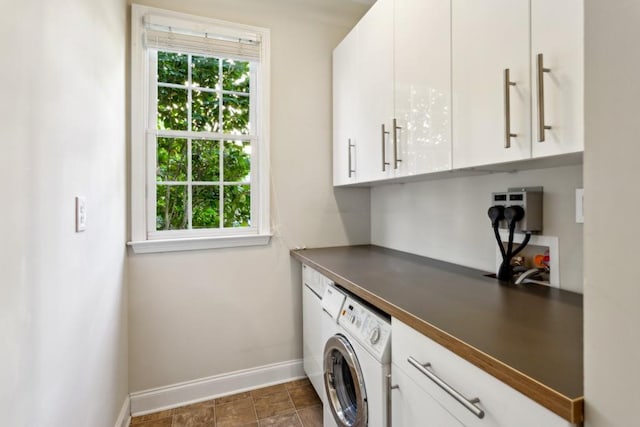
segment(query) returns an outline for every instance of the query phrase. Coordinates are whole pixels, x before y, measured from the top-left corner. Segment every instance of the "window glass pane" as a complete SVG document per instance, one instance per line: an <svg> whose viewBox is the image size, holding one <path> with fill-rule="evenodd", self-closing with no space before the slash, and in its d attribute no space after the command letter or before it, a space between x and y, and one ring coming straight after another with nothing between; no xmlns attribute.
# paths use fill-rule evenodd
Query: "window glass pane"
<svg viewBox="0 0 640 427"><path fill-rule="evenodd" d="M219 59L215 58L198 56L192 56L192 79L193 85L208 88L219 89Z"/></svg>
<svg viewBox="0 0 640 427"><path fill-rule="evenodd" d="M167 138L159 137L157 140L157 181L187 181L187 140L182 138Z"/></svg>
<svg viewBox="0 0 640 427"><path fill-rule="evenodd" d="M250 180L251 162L251 143L248 141L230 141L225 142L224 151L224 182L245 182Z"/></svg>
<svg viewBox="0 0 640 427"><path fill-rule="evenodd" d="M193 107L192 114L192 130L195 131L218 132L220 128L219 123L219 112L218 95L215 93L199 91L193 91L192 98Z"/></svg>
<svg viewBox="0 0 640 427"><path fill-rule="evenodd" d="M158 87L158 129L177 130L187 130L187 90L163 87Z"/></svg>
<svg viewBox="0 0 640 427"><path fill-rule="evenodd" d="M157 185L156 198L156 230L181 230L187 228L187 216L186 212L187 200L187 186L177 186Z"/></svg>
<svg viewBox="0 0 640 427"><path fill-rule="evenodd" d="M249 93L250 89L250 64L249 62L226 59L223 62L223 90Z"/></svg>
<svg viewBox="0 0 640 427"><path fill-rule="evenodd" d="M223 97L223 132L233 134L249 134L250 130L249 116L250 102L249 96L224 94Z"/></svg>
<svg viewBox="0 0 640 427"><path fill-rule="evenodd" d="M192 177L193 181L219 181L219 142L210 140L192 140Z"/></svg>
<svg viewBox="0 0 640 427"><path fill-rule="evenodd" d="M219 186L214 185L212 186L193 186L192 191L193 214L192 221L192 228L218 228L220 223L219 206Z"/></svg>
<svg viewBox="0 0 640 427"><path fill-rule="evenodd" d="M188 80L188 56L184 54L158 51L158 82L186 85Z"/></svg>
<svg viewBox="0 0 640 427"><path fill-rule="evenodd" d="M224 228L235 227L246 227L250 226L251 207L250 192L250 185L241 185L239 186L224 186Z"/></svg>

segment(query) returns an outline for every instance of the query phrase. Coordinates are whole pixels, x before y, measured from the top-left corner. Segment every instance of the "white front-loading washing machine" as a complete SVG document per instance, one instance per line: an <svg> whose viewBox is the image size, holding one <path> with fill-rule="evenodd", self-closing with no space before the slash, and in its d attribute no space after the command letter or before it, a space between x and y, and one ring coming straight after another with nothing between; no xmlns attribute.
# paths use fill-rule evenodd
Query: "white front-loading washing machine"
<svg viewBox="0 0 640 427"><path fill-rule="evenodd" d="M391 327L389 319L371 309L351 295L347 295L340 310L325 310L325 318L333 320L323 322L323 335L326 339L325 343L323 368L324 374L324 427L386 427L387 403L386 378L390 370L390 345ZM332 294L341 293L337 288L328 285L323 298L323 308L325 300L329 303ZM333 297L335 302L341 298Z"/></svg>
<svg viewBox="0 0 640 427"><path fill-rule="evenodd" d="M339 332L338 319L347 295L335 287L331 284L326 284L322 300L322 311L321 328L320 332L322 343L319 355L322 374L321 379L321 388L318 393L323 403L324 419L331 418L327 402L324 381L324 350L326 342L333 336ZM325 422L324 426L332 425Z"/></svg>

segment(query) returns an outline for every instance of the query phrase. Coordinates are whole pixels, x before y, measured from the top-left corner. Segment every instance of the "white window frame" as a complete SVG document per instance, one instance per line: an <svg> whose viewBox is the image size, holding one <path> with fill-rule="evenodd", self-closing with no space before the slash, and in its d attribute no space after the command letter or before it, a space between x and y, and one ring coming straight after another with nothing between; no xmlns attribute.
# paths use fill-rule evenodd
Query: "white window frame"
<svg viewBox="0 0 640 427"><path fill-rule="evenodd" d="M136 253L162 252L260 245L268 244L271 236L269 212L269 155L270 33L268 29L195 16L162 9L132 4L131 49L131 240L129 244ZM260 61L255 72L252 67L251 84L256 86L256 96L251 101L251 122L253 139L240 135L234 139L251 141L251 196L252 202L251 215L252 223L251 227L209 229L175 230L159 232L155 231L155 193L150 187L155 180L155 134L149 132L150 108L156 101L151 99L156 90L151 87L150 79L155 70L150 70L151 49L147 49L144 42L145 16L159 17L170 26L202 34L222 34L241 38L246 34L257 34L260 39ZM219 134L202 134L206 138L222 140Z"/></svg>

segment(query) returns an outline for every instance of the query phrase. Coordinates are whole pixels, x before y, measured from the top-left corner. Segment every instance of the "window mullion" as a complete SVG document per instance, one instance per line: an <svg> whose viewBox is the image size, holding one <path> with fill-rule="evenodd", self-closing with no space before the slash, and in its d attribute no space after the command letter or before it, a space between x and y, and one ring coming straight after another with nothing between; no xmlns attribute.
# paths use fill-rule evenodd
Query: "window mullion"
<svg viewBox="0 0 640 427"><path fill-rule="evenodd" d="M219 179L220 183L219 190L219 216L220 220L219 224L219 228L224 228L224 154L224 147L225 141L220 139L219 144ZM219 109L218 114L219 132L224 133L223 112L223 59L219 58L218 64L219 70L218 75L219 97L218 95Z"/></svg>
<svg viewBox="0 0 640 427"><path fill-rule="evenodd" d="M193 223L193 202L192 179L192 138L187 138L187 188L188 192L187 209L187 229L192 229ZM188 76L187 89L188 96L187 115L187 128L189 132L192 132L192 86L192 55L188 54L188 68L187 72Z"/></svg>

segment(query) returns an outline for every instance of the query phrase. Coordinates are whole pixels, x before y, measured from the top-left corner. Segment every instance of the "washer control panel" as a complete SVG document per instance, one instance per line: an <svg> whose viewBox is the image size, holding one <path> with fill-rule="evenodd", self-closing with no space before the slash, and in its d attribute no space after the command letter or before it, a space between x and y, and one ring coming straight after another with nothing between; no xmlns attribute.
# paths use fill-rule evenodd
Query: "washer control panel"
<svg viewBox="0 0 640 427"><path fill-rule="evenodd" d="M380 316L353 298L348 296L345 301L341 310L338 322L343 328L375 357L379 361L386 363L390 360L390 337L391 327L390 322Z"/></svg>

